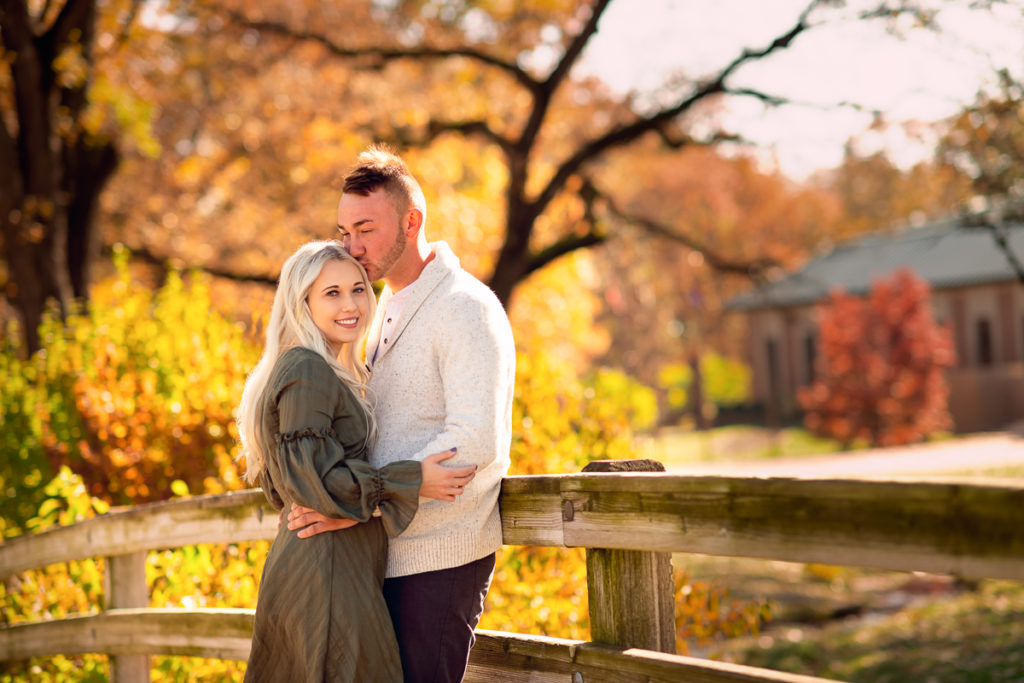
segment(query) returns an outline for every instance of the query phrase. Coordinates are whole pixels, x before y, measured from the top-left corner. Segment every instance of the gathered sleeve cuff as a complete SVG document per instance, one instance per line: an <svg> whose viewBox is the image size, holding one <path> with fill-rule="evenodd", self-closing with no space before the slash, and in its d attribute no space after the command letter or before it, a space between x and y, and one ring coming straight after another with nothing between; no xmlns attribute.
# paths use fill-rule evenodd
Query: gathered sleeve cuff
<svg viewBox="0 0 1024 683"><path fill-rule="evenodd" d="M375 509L379 509L384 528L389 537L395 537L402 533L414 517L418 508L419 492L422 481L422 467L418 461L400 461L386 465L378 469L361 460L349 460L346 468L332 468L324 478L324 486L336 499L342 492L351 488L353 478L362 481L360 511L369 509L371 516Z"/></svg>
<svg viewBox="0 0 1024 683"><path fill-rule="evenodd" d="M277 488L301 505L311 508L328 517L343 517L362 522L368 521L378 507L388 536L397 536L408 526L416 512L422 476L420 463L415 461L396 462L379 469L360 459L344 457L343 449L329 429L306 429L278 435L276 440L279 450Z"/></svg>
<svg viewBox="0 0 1024 683"><path fill-rule="evenodd" d="M275 398L279 415L279 431L274 435L278 457L270 459L268 467L278 498L295 502L329 517L343 517L361 522L368 521L378 507L388 534L396 535L406 528L415 513L422 476L420 463L415 461L394 463L377 470L362 457L366 445L357 438L360 433L365 441L366 418L350 391L345 389L324 360L311 351L293 351L299 355L295 363L283 376ZM335 428L353 430L351 434L335 434Z"/></svg>

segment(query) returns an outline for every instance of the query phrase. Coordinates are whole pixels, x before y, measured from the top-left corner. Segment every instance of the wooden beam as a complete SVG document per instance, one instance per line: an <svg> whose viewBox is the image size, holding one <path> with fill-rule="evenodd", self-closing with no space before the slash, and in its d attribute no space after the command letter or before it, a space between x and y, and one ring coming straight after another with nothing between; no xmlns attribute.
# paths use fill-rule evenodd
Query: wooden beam
<svg viewBox="0 0 1024 683"><path fill-rule="evenodd" d="M611 681L622 683L747 683L827 683L824 679L639 649L626 649L572 640L540 636L530 636L478 629L476 643L471 653L465 681L469 683L492 683L497 680L507 683L601 683Z"/></svg>
<svg viewBox="0 0 1024 683"><path fill-rule="evenodd" d="M601 548L587 548L586 555L588 598L591 636L593 641L622 648L639 648L673 654L677 651L674 617L674 598L671 553ZM652 460L600 460L587 463L583 472L665 471L662 464ZM574 507L568 505L565 512L574 514Z"/></svg>
<svg viewBox="0 0 1024 683"><path fill-rule="evenodd" d="M685 681L695 683L828 683L823 679L637 649L623 649L564 639L479 630L465 679L468 683L519 682L541 683L574 681L584 683L610 681L646 683ZM246 661L249 652L254 616L253 609L118 609L95 615L0 628L0 661L66 654L105 652L116 654L160 654Z"/></svg>
<svg viewBox="0 0 1024 683"><path fill-rule="evenodd" d="M531 545L565 547L563 536L563 501L561 493L561 475L525 475L504 478L501 489L500 506L504 545Z"/></svg>
<svg viewBox="0 0 1024 683"><path fill-rule="evenodd" d="M695 553L945 573L971 578L1006 578L1024 581L1024 489L1007 486L940 483L742 478L670 475L659 473L614 473L507 477L503 482L500 501L505 544ZM270 539L277 533L277 515L256 490L159 503L111 513L74 525L9 539L0 546L0 577L62 561L195 544Z"/></svg>
<svg viewBox="0 0 1024 683"><path fill-rule="evenodd" d="M138 551L129 554L108 557L106 561L107 570L104 574L105 607L109 609L126 608L146 608L149 604L149 595L145 567L147 551ZM148 683L150 679L150 663L148 654L132 654L130 655L115 655L110 658L110 679L112 683Z"/></svg>
<svg viewBox="0 0 1024 683"><path fill-rule="evenodd" d="M137 506L95 517L76 524L8 539L0 548L0 577L59 562L95 557L122 555L135 552L199 544L273 539L277 531L278 514L267 504L261 490L248 490L238 492L190 498Z"/></svg>
<svg viewBox="0 0 1024 683"><path fill-rule="evenodd" d="M947 573L968 578L995 578L1024 579L1024 489L1005 486L936 483L669 476L654 474L590 474L563 479L562 496L573 504L574 518L563 526L566 546L657 550L881 568Z"/></svg>
<svg viewBox="0 0 1024 683"><path fill-rule="evenodd" d="M64 654L107 653L115 656L159 654L241 660L246 660L250 649L254 616L253 609L167 609L115 609L92 615L15 625L0 629L0 662Z"/></svg>

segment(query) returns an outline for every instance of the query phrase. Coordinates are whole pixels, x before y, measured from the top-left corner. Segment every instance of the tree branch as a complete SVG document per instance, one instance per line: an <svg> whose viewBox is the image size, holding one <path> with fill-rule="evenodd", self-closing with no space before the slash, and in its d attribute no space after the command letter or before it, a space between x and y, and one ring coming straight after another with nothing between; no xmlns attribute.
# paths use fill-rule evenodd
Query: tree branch
<svg viewBox="0 0 1024 683"><path fill-rule="evenodd" d="M43 36L43 40L48 41L54 55L58 54L60 50L67 42L73 29L82 29L94 7L94 0L66 0L52 26Z"/></svg>
<svg viewBox="0 0 1024 683"><path fill-rule="evenodd" d="M584 186L596 197L600 197L610 214L622 221L639 227L654 235L669 239L701 254L709 265L719 272L743 275L759 283L766 280L767 271L780 265L776 260L768 258L759 258L749 261L729 259L714 251L706 245L691 237L679 233L649 218L628 213L621 209L611 197L596 187L590 179L584 179Z"/></svg>
<svg viewBox="0 0 1024 683"><path fill-rule="evenodd" d="M478 135L500 147L507 152L513 144L490 127L485 120L469 121L443 121L431 120L428 124L428 136L432 139L445 132L457 132L467 136Z"/></svg>
<svg viewBox="0 0 1024 683"><path fill-rule="evenodd" d="M535 201L539 211L544 209L563 188L568 179L578 172L585 163L611 148L628 144L646 133L657 129L684 113L709 97L726 91L725 80L743 64L762 59L789 46L797 36L808 28L807 16L819 4L819 0L813 0L803 11L794 26L773 40L767 47L757 50L745 49L713 78L698 85L696 90L673 106L614 129L582 146L560 166Z"/></svg>
<svg viewBox="0 0 1024 683"><path fill-rule="evenodd" d="M382 63L393 60L406 59L442 59L452 57L464 57L499 69L510 75L522 85L532 92L536 91L541 85L525 71L515 64L478 50L466 47L462 47L447 49L427 47L406 49L369 47L363 48L345 48L324 35L308 31L300 31L276 22L250 19L232 10L220 9L234 23L242 27L297 40L312 42L320 45L336 56L348 58L367 57L376 58Z"/></svg>
<svg viewBox="0 0 1024 683"><path fill-rule="evenodd" d="M548 111L554 93L566 78L588 42L597 30L600 19L611 0L596 0L592 8L591 14L583 28L570 42L556 67L540 87L532 91L534 95L534 106L520 136L518 144L522 148L529 148L533 146Z"/></svg>
<svg viewBox="0 0 1024 683"><path fill-rule="evenodd" d="M961 219L961 224L968 227L980 227L988 229L997 247L1004 255L1020 283L1024 285L1024 265L1014 252L1007 237L1007 225L1008 221L1024 222L1024 203L1011 202L995 209L965 216Z"/></svg>
<svg viewBox="0 0 1024 683"><path fill-rule="evenodd" d="M201 271L212 276L237 282L250 283L273 286L278 285L278 276L271 276L263 274L241 273L209 265L189 265L187 269ZM144 247L134 247L128 249L130 258L157 266L165 270L175 267L182 263L180 259L169 256L161 256ZM108 256L114 253L114 246L106 245L103 250L104 254Z"/></svg>
<svg viewBox="0 0 1024 683"><path fill-rule="evenodd" d="M127 42L131 27L134 22L138 12L145 0L133 0L129 11L121 27L120 34L116 42L117 49L120 49Z"/></svg>
<svg viewBox="0 0 1024 683"><path fill-rule="evenodd" d="M607 240L607 237L592 230L583 235L573 235L566 237L534 254L530 258L523 274L524 278L559 258L576 250L601 244Z"/></svg>

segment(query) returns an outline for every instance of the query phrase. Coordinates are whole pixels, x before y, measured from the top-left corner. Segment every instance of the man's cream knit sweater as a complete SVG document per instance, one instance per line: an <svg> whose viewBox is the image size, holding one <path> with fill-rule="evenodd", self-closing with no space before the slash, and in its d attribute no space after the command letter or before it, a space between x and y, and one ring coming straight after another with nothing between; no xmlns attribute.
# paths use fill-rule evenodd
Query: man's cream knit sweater
<svg viewBox="0 0 1024 683"><path fill-rule="evenodd" d="M515 364L514 342L507 315L492 291L462 268L446 242L431 243L434 256L415 281L404 290L407 297L386 346L380 345L369 382L379 434L369 460L376 468L397 460L417 459L454 447L459 451L449 465L477 464L476 477L454 503L422 498L414 519L400 536L390 540L387 574L388 578L460 566L494 552L503 543L497 502L502 478L508 471ZM368 359L377 348L390 289L384 288L366 345Z"/></svg>

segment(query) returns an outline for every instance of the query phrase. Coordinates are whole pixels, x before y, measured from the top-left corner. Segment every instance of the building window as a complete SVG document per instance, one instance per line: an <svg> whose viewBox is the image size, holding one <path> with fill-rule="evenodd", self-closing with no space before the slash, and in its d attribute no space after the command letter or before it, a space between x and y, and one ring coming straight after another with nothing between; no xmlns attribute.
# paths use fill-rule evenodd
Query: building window
<svg viewBox="0 0 1024 683"><path fill-rule="evenodd" d="M805 384L810 384L814 381L816 374L815 367L817 356L817 339L815 334L809 332L804 339L804 352L806 367L805 380Z"/></svg>
<svg viewBox="0 0 1024 683"><path fill-rule="evenodd" d="M992 366L993 356L991 328L989 320L983 318L976 321L977 360L977 364L982 367Z"/></svg>
<svg viewBox="0 0 1024 683"><path fill-rule="evenodd" d="M778 353L777 342L773 339L767 339L766 344L767 374L769 383L768 394L772 399L776 399L780 393L779 380Z"/></svg>

